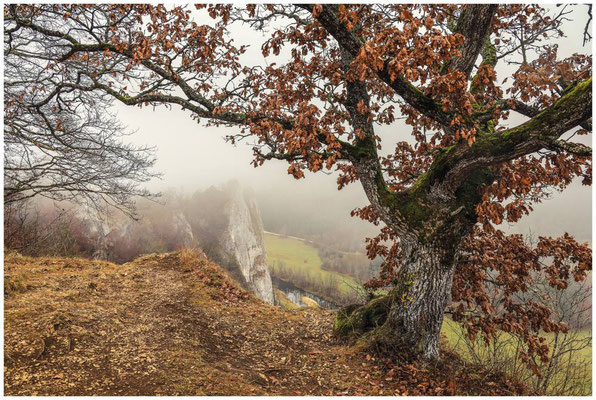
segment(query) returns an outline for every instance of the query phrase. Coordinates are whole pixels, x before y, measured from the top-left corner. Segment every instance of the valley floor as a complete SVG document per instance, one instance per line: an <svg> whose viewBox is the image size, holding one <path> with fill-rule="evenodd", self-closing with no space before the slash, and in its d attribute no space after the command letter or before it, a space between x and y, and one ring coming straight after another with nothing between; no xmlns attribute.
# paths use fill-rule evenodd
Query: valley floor
<svg viewBox="0 0 596 400"><path fill-rule="evenodd" d="M487 375L479 368L464 364L456 357L448 354L439 365L427 366L376 359L363 348L346 346L332 337L333 312L306 308L290 311L264 304L243 290L218 267L198 253L183 251L175 253L146 256L124 265L80 259L32 258L10 253L5 256L5 372L4 389L6 395L317 395L523 394L523 386L504 377Z"/></svg>

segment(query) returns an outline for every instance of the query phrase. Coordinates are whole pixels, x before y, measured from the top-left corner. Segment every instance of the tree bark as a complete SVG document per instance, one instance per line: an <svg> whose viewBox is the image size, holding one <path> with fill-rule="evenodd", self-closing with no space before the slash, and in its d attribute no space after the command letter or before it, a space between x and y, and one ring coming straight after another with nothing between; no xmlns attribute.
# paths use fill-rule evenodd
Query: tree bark
<svg viewBox="0 0 596 400"><path fill-rule="evenodd" d="M393 288L388 295L375 298L363 305L350 305L337 314L334 326L335 334L350 339L363 338L382 352L404 356L410 359L436 360L440 358L439 338L445 310L451 301L451 290L458 252L461 239L451 235L445 235L442 240L433 245L420 242L403 246L405 255Z"/></svg>
<svg viewBox="0 0 596 400"><path fill-rule="evenodd" d="M392 297L391 306L385 323L375 335L375 340L379 341L384 347L397 348L404 348L421 358L428 360L436 360L440 357L439 344L439 337L445 310L451 300L451 290L455 265L456 254L453 250L419 243L406 249L408 254L400 273L400 280L389 295Z"/></svg>

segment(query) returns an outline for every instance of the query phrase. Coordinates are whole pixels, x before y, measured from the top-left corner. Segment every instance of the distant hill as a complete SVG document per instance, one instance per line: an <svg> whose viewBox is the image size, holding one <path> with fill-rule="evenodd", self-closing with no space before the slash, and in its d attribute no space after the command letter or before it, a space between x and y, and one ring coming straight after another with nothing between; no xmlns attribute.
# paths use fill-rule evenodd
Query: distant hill
<svg viewBox="0 0 596 400"><path fill-rule="evenodd" d="M174 253L144 256L124 265L76 258L33 258L7 252L5 259L5 395L371 395L474 394L521 394L525 392L521 384L497 375L492 375L448 353L439 365L426 367L376 358L362 346L350 347L332 338L333 312L320 309L301 308L289 311L265 303L245 291L220 268L198 252L185 250Z"/></svg>

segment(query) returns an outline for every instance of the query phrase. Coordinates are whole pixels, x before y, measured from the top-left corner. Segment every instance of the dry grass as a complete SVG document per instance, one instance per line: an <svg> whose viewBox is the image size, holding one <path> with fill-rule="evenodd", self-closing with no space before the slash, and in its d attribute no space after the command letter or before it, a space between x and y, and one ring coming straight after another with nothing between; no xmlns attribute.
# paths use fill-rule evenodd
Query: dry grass
<svg viewBox="0 0 596 400"><path fill-rule="evenodd" d="M376 395L482 393L486 378L472 369L457 369L457 362L450 361L439 366L392 365L391 361L373 358L362 348L348 348L331 337L333 313L325 310L304 308L290 311L265 304L243 290L217 266L211 263L201 253L183 251L175 253L145 256L121 266L99 261L63 258L28 258L11 252L5 256L5 277L11 282L5 295L5 395L20 395L288 395L371 394ZM499 394L520 393L521 387L495 378ZM469 378L474 372L479 378Z"/></svg>

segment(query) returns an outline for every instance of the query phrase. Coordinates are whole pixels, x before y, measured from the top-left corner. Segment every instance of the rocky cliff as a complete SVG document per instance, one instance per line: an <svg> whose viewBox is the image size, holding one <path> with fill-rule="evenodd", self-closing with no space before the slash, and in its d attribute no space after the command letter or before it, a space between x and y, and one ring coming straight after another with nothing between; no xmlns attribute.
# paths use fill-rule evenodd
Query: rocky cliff
<svg viewBox="0 0 596 400"><path fill-rule="evenodd" d="M141 217L139 221L126 220L109 224L89 216L86 217L87 233L93 244L93 258L125 263L142 254L159 253L187 248L200 248L211 258L228 270L232 276L263 301L273 304L275 298L270 274L266 261L262 221L257 205L251 192L243 188L237 182L233 181L221 187L212 187L202 192L195 193L191 198L165 206L158 204L140 211Z"/></svg>
<svg viewBox="0 0 596 400"><path fill-rule="evenodd" d="M195 194L190 207L186 211L195 236L199 241L199 246L211 257L219 262L239 281L259 298L268 303L274 304L274 293L270 274L266 261L262 222L258 208L251 192L241 187L237 182L233 181L219 188L212 187L204 192Z"/></svg>
<svg viewBox="0 0 596 400"><path fill-rule="evenodd" d="M242 189L239 185L228 185L228 191L230 198L227 211L228 223L221 241L224 251L230 255L235 261L236 266L240 269L242 275L252 291L262 300L274 304L274 297L271 277L266 261L266 254L263 233L263 227L259 211L253 196L247 191Z"/></svg>

